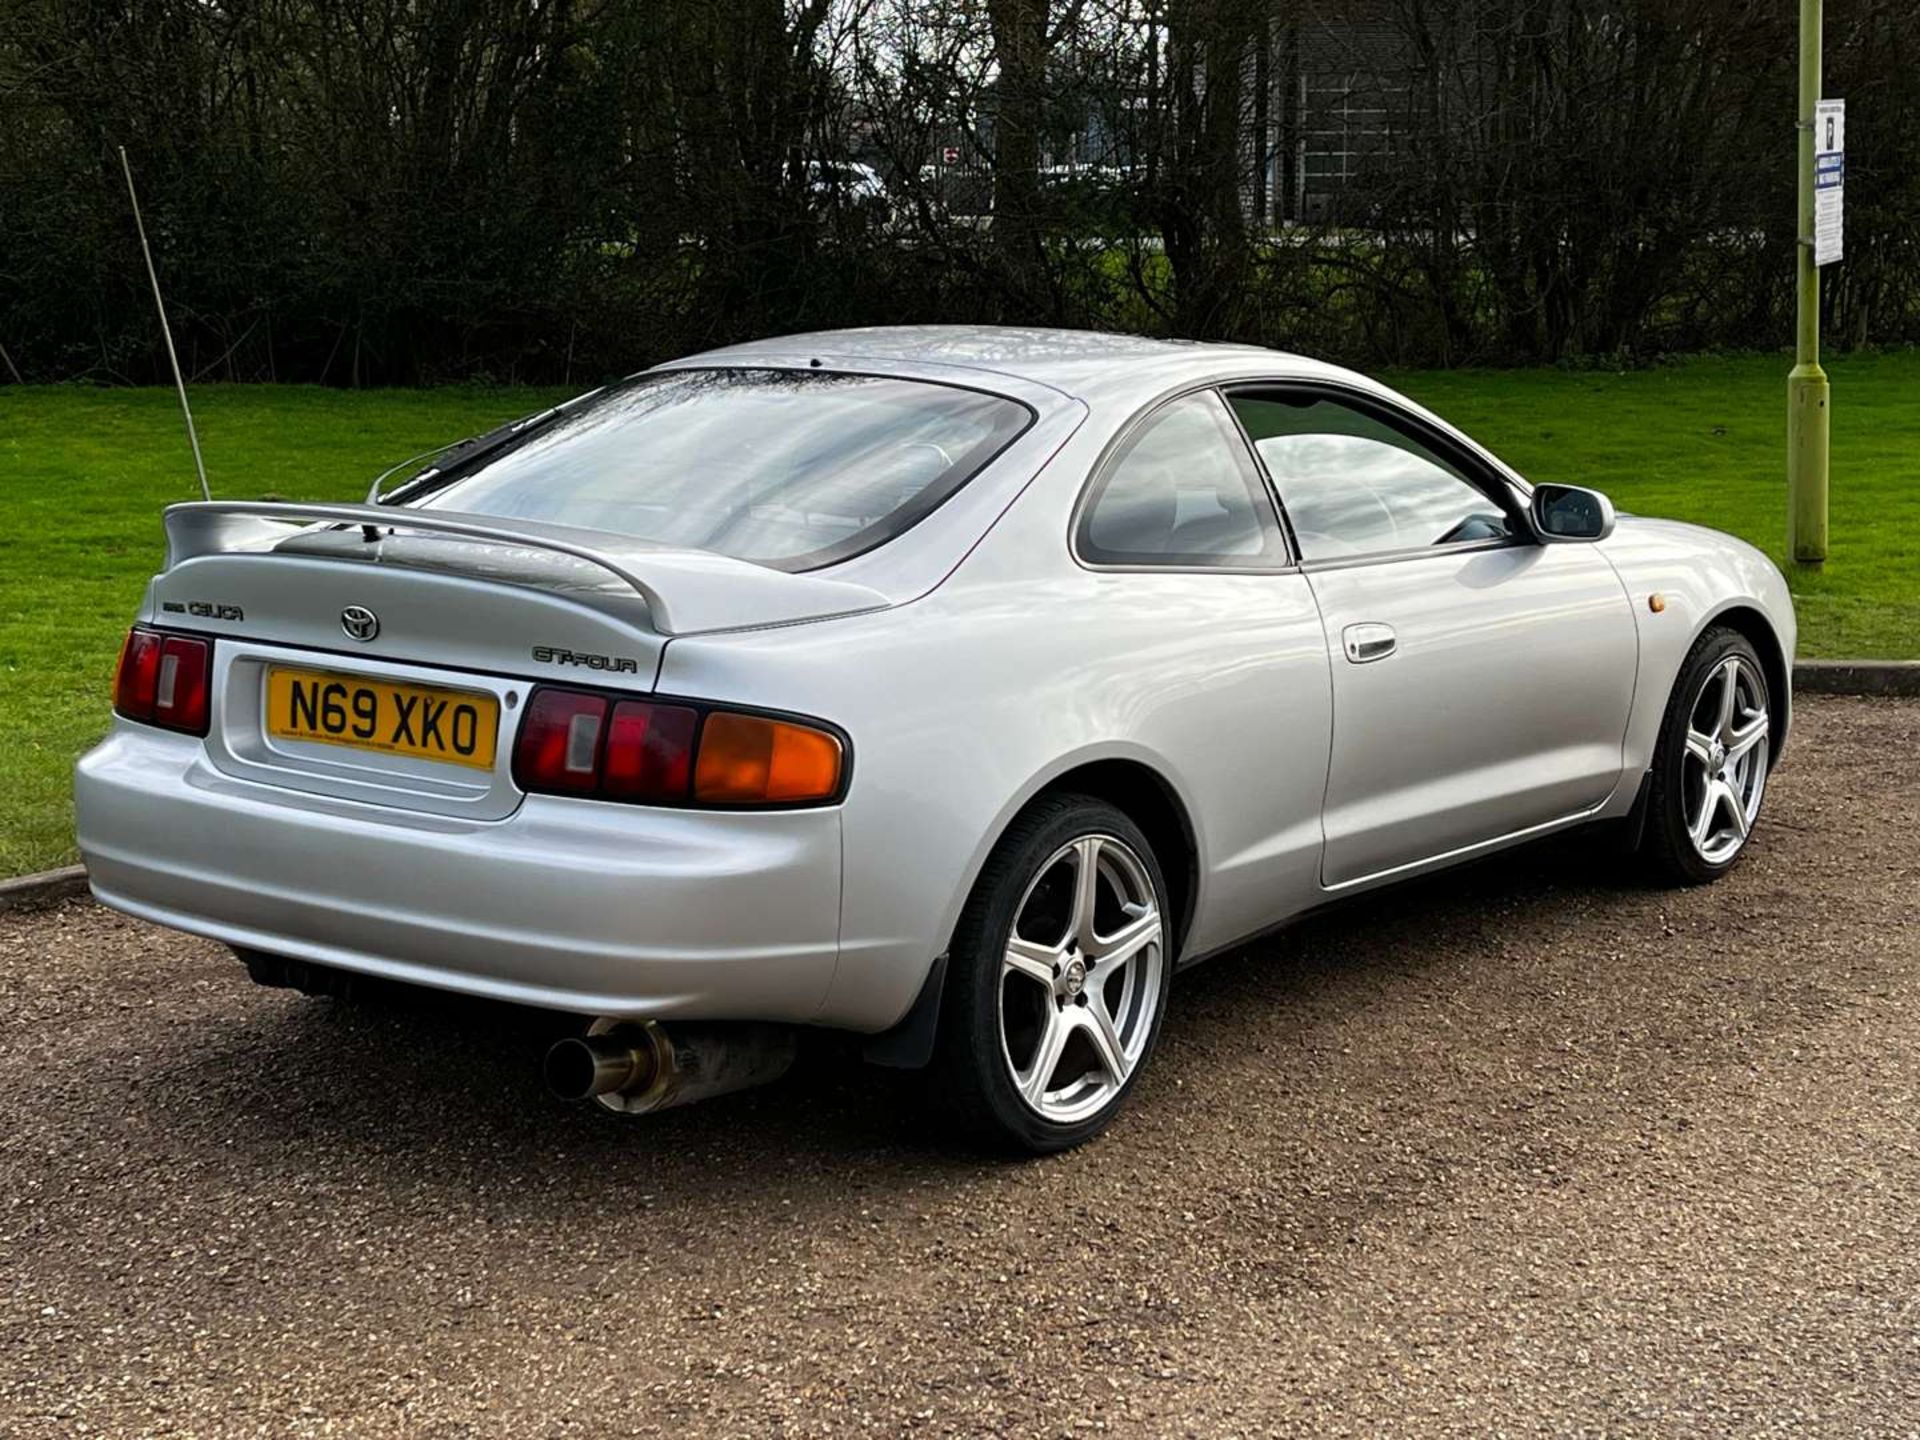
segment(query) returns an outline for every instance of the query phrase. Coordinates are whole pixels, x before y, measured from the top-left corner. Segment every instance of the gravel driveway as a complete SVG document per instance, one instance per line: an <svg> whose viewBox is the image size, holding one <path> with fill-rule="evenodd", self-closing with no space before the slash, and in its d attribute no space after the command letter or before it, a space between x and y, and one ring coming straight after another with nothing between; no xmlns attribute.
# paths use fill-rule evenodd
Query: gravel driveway
<svg viewBox="0 0 1920 1440"><path fill-rule="evenodd" d="M545 1020L499 1009L356 1008L252 988L223 951L79 904L0 922L0 1435L1144 1434L1920 1434L1920 926L1916 926L1920 701L1808 700L1753 852L1723 885L1676 894L1579 879L1594 863L1571 845L1540 848L1324 918L1177 982L1163 1050L1124 1118L1084 1152L1022 1164L969 1158L924 1135L906 1079L821 1056L779 1087L626 1125L546 1100L536 1077Z"/></svg>

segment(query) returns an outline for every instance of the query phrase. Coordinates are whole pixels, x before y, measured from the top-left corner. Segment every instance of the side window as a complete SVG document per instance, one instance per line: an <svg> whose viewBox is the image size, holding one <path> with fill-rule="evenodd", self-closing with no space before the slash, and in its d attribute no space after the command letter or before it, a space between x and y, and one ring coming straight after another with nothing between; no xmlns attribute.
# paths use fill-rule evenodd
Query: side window
<svg viewBox="0 0 1920 1440"><path fill-rule="evenodd" d="M1500 506L1465 478L1453 464L1417 440L1360 409L1318 395L1238 394L1231 401L1277 488L1304 560L1328 559L1507 537L1510 525Z"/></svg>
<svg viewBox="0 0 1920 1440"><path fill-rule="evenodd" d="M1203 391L1166 404L1140 425L1108 464L1080 521L1077 550L1090 563L1179 567L1284 564L1285 547L1270 498L1238 432L1219 397Z"/></svg>

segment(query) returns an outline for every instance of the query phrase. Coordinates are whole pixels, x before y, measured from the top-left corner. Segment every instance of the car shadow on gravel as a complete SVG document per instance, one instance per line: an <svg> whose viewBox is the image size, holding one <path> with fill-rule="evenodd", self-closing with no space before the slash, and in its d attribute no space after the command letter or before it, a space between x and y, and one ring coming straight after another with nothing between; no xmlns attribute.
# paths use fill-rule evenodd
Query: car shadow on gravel
<svg viewBox="0 0 1920 1440"><path fill-rule="evenodd" d="M190 1053L155 1067L141 1086L141 1103L167 1113L164 1124L201 1130L236 1159L264 1169L341 1168L384 1158L425 1181L442 1176L507 1195L530 1175L560 1168L588 1179L573 1187L580 1205L599 1205L610 1191L698 1192L707 1203L758 1192L769 1173L806 1172L865 1184L903 1182L977 1171L983 1159L927 1127L918 1075L865 1066L829 1038L807 1045L793 1074L769 1087L635 1120L552 1100L541 1083L540 1058L572 1022L543 1012L419 993L384 992L366 1002L321 1000L250 988L237 965L230 978L238 1001L209 1024ZM1313 1030L1372 1004L1379 977L1452 961L1460 942L1494 927L1528 928L1539 915L1567 903L1569 866L1583 878L1571 891L1588 904L1607 900L1591 857L1564 844L1547 843L1320 915L1178 978L1157 1064L1104 1146L1152 1142L1154 1106L1171 1091L1201 1094L1223 1068L1254 1061L1278 1034L1306 1046ZM1428 944L1436 934L1452 937L1451 948Z"/></svg>

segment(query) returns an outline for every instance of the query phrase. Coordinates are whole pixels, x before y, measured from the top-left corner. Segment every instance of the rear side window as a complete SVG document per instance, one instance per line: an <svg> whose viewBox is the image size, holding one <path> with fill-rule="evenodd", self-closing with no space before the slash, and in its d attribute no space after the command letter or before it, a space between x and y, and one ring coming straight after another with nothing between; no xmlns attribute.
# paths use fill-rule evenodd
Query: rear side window
<svg viewBox="0 0 1920 1440"><path fill-rule="evenodd" d="M530 425L526 437L427 480L424 490L404 492L409 504L597 529L671 547L707 550L796 572L837 562L896 537L964 485L1032 422L1028 407L1005 397L936 383L885 377L764 369L666 371L617 385L545 423Z"/></svg>
<svg viewBox="0 0 1920 1440"><path fill-rule="evenodd" d="M1182 568L1258 566L1285 563L1285 549L1271 501L1233 421L1216 394L1201 392L1167 403L1138 427L1108 464L1083 513L1077 539L1078 553L1088 562Z"/></svg>

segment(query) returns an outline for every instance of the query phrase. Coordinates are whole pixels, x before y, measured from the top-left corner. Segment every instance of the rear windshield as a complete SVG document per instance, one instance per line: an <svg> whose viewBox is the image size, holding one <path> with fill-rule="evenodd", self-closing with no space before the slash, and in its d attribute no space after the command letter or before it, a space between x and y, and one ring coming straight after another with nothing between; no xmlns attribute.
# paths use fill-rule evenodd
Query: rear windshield
<svg viewBox="0 0 1920 1440"><path fill-rule="evenodd" d="M1032 412L1004 397L941 384L884 377L763 369L667 371L622 383L547 421L504 449L482 454L402 495L421 506L600 529L672 547L704 549L796 572L834 563L891 539L945 500L1027 427Z"/></svg>

